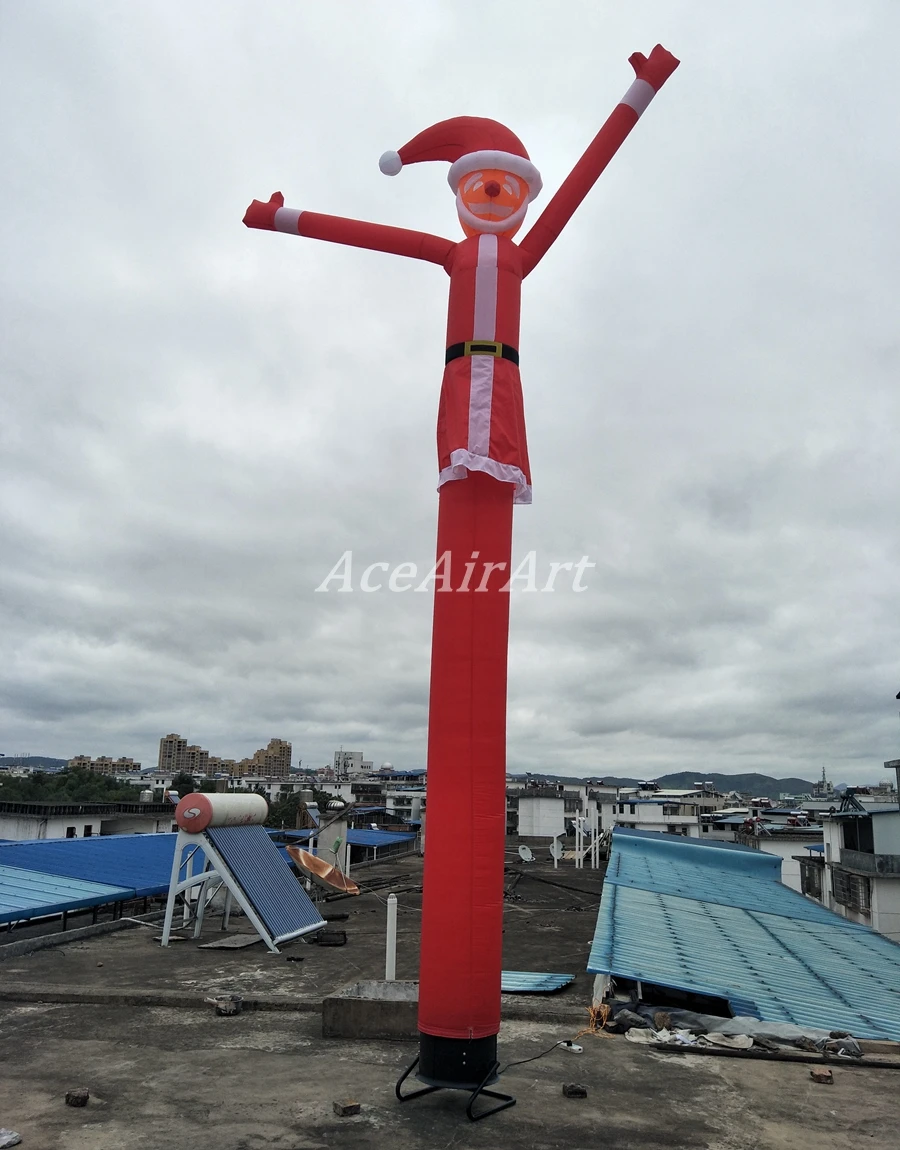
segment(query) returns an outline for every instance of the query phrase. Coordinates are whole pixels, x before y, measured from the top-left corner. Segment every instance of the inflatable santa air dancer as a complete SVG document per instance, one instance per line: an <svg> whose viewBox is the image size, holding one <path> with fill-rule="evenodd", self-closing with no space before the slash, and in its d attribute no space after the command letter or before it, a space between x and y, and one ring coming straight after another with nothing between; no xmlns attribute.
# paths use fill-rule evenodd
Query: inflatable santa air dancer
<svg viewBox="0 0 900 1150"><path fill-rule="evenodd" d="M427 234L285 207L281 194L251 204L243 220L247 226L386 252L436 263L451 277L445 363L437 423L439 510L428 735L427 826L421 941L418 1078L433 1088L469 1089L474 1097L483 1092L501 1100L500 1110L514 1100L484 1089L497 1078L496 1037L499 1029L504 858L508 618L513 503L531 503L531 485L519 369L520 283L532 272L679 61L658 45L647 58L638 53L629 58L637 77L528 234L518 245L512 240L543 183L519 137L495 120L458 117L427 128L399 150L382 155L381 172L394 176L410 163L449 161L448 179L466 239L456 242Z"/></svg>

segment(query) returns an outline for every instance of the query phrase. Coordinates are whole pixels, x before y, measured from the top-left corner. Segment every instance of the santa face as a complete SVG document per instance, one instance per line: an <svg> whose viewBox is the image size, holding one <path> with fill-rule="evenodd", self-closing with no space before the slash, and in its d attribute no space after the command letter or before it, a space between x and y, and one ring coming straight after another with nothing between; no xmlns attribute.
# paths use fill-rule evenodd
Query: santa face
<svg viewBox="0 0 900 1150"><path fill-rule="evenodd" d="M483 233L491 233L512 236L517 232L525 217L529 196L529 186L525 180L501 169L482 169L464 175L459 183L457 193L457 209L461 225L468 238Z"/></svg>

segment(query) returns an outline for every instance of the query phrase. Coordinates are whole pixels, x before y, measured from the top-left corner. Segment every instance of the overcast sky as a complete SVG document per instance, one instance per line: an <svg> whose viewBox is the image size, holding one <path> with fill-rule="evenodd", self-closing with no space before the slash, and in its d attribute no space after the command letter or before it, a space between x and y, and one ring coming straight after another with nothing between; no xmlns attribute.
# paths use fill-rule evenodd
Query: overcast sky
<svg viewBox="0 0 900 1150"><path fill-rule="evenodd" d="M648 777L670 771L752 771L857 782L883 777L882 760L900 756L900 595L900 339L897 316L900 85L891 48L900 34L896 0L566 0L391 0L368 2L0 0L0 365L0 751L130 756L154 766L159 736L173 730L225 757L244 756L275 735L293 741L295 762L320 767L339 745L406 768L424 765L432 594L359 591L366 564L432 563L437 505L434 429L441 374L448 278L435 266L243 228L246 204L280 189L289 205L461 237L444 164L418 164L387 180L377 159L435 121L462 114L499 118L521 137L542 174L547 201L631 82L628 54L661 42L683 61L524 290L520 348L535 502L515 511L516 560L534 550L539 587L553 563L591 559L580 594L563 575L554 593L516 591L511 604L509 769ZM353 550L352 594L314 591L346 550Z"/></svg>

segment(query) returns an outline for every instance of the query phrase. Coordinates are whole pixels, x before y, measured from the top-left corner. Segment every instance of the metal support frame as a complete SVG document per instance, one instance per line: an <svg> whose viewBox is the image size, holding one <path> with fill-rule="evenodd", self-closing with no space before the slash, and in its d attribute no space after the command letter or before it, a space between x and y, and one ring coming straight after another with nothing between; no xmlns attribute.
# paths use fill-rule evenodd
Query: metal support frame
<svg viewBox="0 0 900 1150"><path fill-rule="evenodd" d="M279 953L277 945L322 928L320 924L273 937L263 923L258 913L246 896L235 876L207 835L179 830L176 842L161 941L162 946L168 946L178 894L200 887L194 919L194 938L200 937L206 907L217 890L224 884L226 892L222 929L227 929L233 902L237 903L270 952ZM205 857L204 869L196 874L193 870L194 855L199 847ZM190 909L186 905L183 922L186 926L190 918ZM182 861L183 852L188 847L194 848L186 861ZM182 866L186 867L186 878L179 878ZM212 883L218 884L213 891L209 889Z"/></svg>
<svg viewBox="0 0 900 1150"><path fill-rule="evenodd" d="M466 1108L466 1114L470 1121L478 1121L515 1105L516 1097L487 1089L487 1084L494 1080L499 1070L499 1063L495 1062L479 1084L471 1091ZM456 1087L428 1085L412 1091L404 1095L402 1091L403 1083L419 1063L419 1054L399 1078L395 1086L395 1095L398 1101L402 1103L444 1089L457 1089ZM473 1113L473 1107L480 1096L499 1100L499 1104L491 1107L479 1113ZM458 1089L469 1090L467 1086Z"/></svg>

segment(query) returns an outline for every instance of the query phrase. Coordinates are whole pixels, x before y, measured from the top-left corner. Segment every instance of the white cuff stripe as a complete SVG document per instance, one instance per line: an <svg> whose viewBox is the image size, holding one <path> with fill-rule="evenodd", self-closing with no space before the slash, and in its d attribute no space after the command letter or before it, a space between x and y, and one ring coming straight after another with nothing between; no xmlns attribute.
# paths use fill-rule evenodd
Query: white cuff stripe
<svg viewBox="0 0 900 1150"><path fill-rule="evenodd" d="M647 107L657 92L647 81L636 79L632 84L620 102L632 108L639 117Z"/></svg>
<svg viewBox="0 0 900 1150"><path fill-rule="evenodd" d="M274 219L274 229L283 232L296 235L298 232L298 224L301 211L296 209L282 207L277 209Z"/></svg>

